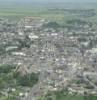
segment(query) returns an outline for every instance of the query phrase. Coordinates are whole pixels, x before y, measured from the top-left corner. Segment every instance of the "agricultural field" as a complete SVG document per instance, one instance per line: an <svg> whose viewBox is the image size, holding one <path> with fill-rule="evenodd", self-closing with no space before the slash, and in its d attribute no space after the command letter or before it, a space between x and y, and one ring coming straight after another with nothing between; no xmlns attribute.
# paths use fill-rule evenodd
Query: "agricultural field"
<svg viewBox="0 0 97 100"><path fill-rule="evenodd" d="M59 4L59 5L57 4L49 6L45 5L32 5L34 4L25 7L24 5L22 6L23 5L18 5L18 3L16 7L16 5L14 6L9 7L11 6L2 7L1 5L0 10L0 17L6 17L10 19L20 19L26 16L39 17L47 19L47 20L56 21L63 24L65 22L68 20L79 18L86 19L84 20L91 21L96 21L97 17L97 8L95 4L90 5L90 4L85 5L87 6L83 5L79 5L82 6L78 8L78 6L73 7L75 6L70 4L65 5L67 4L62 5L64 4ZM88 10L94 9L96 14L94 16L88 17L83 18L83 17L78 16L75 14L68 13L64 10L67 9L69 9Z"/></svg>
<svg viewBox="0 0 97 100"><path fill-rule="evenodd" d="M48 93L44 96L39 99L40 100L96 100L97 98L97 96L89 95L83 95L85 96L77 94L74 94L70 95L72 94L68 94L68 92L64 91L55 91L57 92L52 92Z"/></svg>

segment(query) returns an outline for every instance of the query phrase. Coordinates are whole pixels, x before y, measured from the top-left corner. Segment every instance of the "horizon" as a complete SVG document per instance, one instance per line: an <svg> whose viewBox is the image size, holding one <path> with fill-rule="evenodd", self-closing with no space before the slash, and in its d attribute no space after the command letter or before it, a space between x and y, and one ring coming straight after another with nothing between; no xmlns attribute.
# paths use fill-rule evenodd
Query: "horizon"
<svg viewBox="0 0 97 100"><path fill-rule="evenodd" d="M32 2L36 2L34 3L42 2L40 3L45 2L43 3L50 2L56 2L54 3L58 2L71 3L81 3L88 2L86 3L90 2L88 3L97 2L97 0L0 0L0 2L13 2L11 3L18 2L30 2L28 3Z"/></svg>

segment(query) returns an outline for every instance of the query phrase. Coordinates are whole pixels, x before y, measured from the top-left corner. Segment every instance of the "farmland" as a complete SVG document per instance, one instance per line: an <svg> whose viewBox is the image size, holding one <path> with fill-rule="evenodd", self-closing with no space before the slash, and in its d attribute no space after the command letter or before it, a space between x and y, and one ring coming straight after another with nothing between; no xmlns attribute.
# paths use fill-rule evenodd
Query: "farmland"
<svg viewBox="0 0 97 100"><path fill-rule="evenodd" d="M77 15L70 14L65 11L65 9L69 9L68 8L66 4L62 4L58 5L58 4L53 5L49 5L48 7L47 3L45 6L45 4L43 5L39 4L41 5L37 5L31 4L33 5L28 5L24 6L18 4L16 5L9 7L11 6L4 6L2 7L1 5L0 10L0 16L3 17L12 18L10 19L14 18L12 19L18 19L22 18L26 16L39 17L47 19L53 21L51 20L55 21L60 22L64 23L63 22L71 19L80 18L80 16L75 16ZM92 4L92 8L91 5L86 5L88 6L82 5L80 8L83 10L94 9L96 14L97 12L97 8L95 4ZM84 18L87 20L95 21L97 19L97 15L95 15L88 18ZM74 6L75 5L68 4L70 8L71 9L77 9L76 5L75 8L74 7Z"/></svg>
<svg viewBox="0 0 97 100"><path fill-rule="evenodd" d="M67 93L66 91L60 91L56 92L51 92L47 94L43 97L38 100L96 100L97 98L97 96L90 95L86 95L82 96L84 95L72 94L72 95Z"/></svg>

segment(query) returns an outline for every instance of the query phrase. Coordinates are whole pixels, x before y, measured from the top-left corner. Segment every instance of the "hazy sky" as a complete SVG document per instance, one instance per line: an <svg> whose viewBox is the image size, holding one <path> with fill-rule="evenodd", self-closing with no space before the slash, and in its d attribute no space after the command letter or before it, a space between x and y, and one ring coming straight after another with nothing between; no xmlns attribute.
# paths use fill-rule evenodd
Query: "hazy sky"
<svg viewBox="0 0 97 100"><path fill-rule="evenodd" d="M0 1L5 2L3 1L7 2L5 1L10 2L15 2L13 1L18 2L25 2L23 1L30 2L97 2L97 0L0 0Z"/></svg>
<svg viewBox="0 0 97 100"><path fill-rule="evenodd" d="M97 2L97 0L28 0L31 1L48 1L61 2ZM25 0L25 1L26 1L27 0Z"/></svg>

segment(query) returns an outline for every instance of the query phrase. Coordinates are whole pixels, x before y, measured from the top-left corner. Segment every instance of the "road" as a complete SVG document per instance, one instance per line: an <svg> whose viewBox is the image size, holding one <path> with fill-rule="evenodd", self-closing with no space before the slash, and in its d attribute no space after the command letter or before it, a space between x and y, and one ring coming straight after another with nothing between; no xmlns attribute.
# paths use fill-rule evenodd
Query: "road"
<svg viewBox="0 0 97 100"><path fill-rule="evenodd" d="M21 100L36 100L36 98L41 96L41 92L42 93L45 91L41 89L41 88L43 84L42 83L44 79L44 76L45 74L43 70L40 74L38 84L34 85L34 86L29 93L27 97L26 97Z"/></svg>
<svg viewBox="0 0 97 100"><path fill-rule="evenodd" d="M92 82L88 79L86 75L84 75L84 79L90 83L90 85L94 87L97 92L97 86Z"/></svg>

